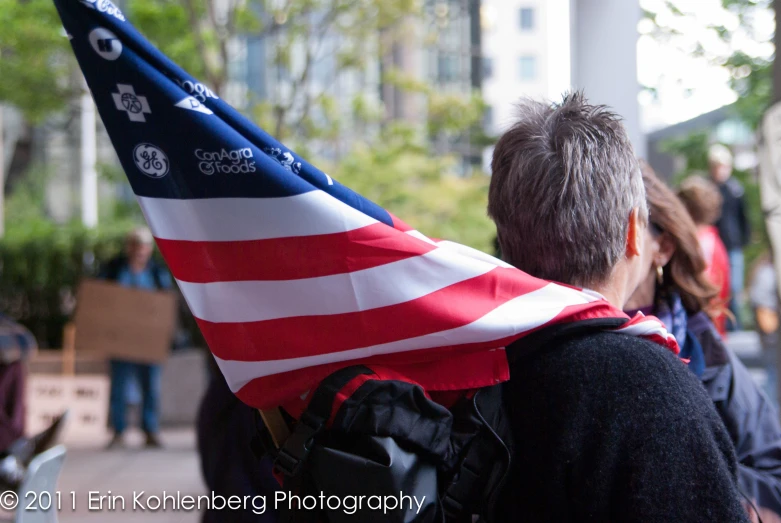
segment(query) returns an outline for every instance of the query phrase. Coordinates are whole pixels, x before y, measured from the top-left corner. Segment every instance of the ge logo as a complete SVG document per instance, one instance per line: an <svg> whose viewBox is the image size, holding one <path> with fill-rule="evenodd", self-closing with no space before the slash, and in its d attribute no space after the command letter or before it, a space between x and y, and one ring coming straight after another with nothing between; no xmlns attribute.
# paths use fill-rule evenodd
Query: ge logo
<svg viewBox="0 0 781 523"><path fill-rule="evenodd" d="M135 148L133 152L133 158L136 165L141 172L152 178L158 179L163 177L169 172L169 161L165 153L159 148L153 145L146 143L140 143Z"/></svg>
<svg viewBox="0 0 781 523"><path fill-rule="evenodd" d="M128 93L123 93L121 96L121 102L124 108L128 111L132 113L138 113L142 112L143 107L140 100L134 94Z"/></svg>
<svg viewBox="0 0 781 523"><path fill-rule="evenodd" d="M117 38L115 34L107 29L100 27L90 31L88 38L93 50L104 59L112 61L118 59L122 52L123 48L121 41Z"/></svg>

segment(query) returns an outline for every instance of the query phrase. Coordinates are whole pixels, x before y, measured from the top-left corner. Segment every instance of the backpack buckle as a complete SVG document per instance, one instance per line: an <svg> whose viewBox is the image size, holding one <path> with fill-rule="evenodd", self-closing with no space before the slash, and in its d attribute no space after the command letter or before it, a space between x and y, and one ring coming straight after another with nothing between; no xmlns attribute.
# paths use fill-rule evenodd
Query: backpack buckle
<svg viewBox="0 0 781 523"><path fill-rule="evenodd" d="M293 432L285 441L278 453L274 463L275 467L285 475L289 477L297 475L301 465L307 458L310 452L315 438L321 431L325 421L305 411L297 423Z"/></svg>

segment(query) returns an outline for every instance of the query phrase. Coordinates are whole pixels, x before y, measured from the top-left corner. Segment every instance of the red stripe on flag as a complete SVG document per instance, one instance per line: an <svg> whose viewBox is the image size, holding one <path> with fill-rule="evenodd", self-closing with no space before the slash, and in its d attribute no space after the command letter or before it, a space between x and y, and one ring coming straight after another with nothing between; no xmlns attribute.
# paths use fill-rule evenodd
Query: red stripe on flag
<svg viewBox="0 0 781 523"><path fill-rule="evenodd" d="M358 364L387 366L391 364L394 371L421 385L426 391L443 390L475 389L500 383L509 379L509 370L504 350L485 350L491 347L501 346L503 342L499 340L490 344L477 344L424 350L407 353L366 358L352 362L330 364L259 378L251 381L236 393L241 400L255 408L266 409L283 405L290 414L297 417L304 410L313 390L322 379L341 368ZM311 393L304 398L299 397L306 392Z"/></svg>
<svg viewBox="0 0 781 523"><path fill-rule="evenodd" d="M546 286L548 282L526 276L522 278L516 269L497 267L487 273L449 286L417 299L394 305L356 312L330 315L296 317L244 323L215 323L195 318L213 353L222 359L245 361L264 361L286 359L331 353L397 341L464 326L482 317L503 303Z"/></svg>
<svg viewBox="0 0 781 523"><path fill-rule="evenodd" d="M259 280L288 280L310 278L359 271L428 253L437 247L380 223L344 233L248 241L198 242L163 239L158 238L157 243L174 277L181 281L200 283Z"/></svg>

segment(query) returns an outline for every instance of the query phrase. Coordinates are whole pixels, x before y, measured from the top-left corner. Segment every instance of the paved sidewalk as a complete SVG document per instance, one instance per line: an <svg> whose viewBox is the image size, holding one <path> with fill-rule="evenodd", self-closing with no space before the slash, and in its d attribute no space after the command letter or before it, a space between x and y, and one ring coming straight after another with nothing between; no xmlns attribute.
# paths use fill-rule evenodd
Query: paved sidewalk
<svg viewBox="0 0 781 523"><path fill-rule="evenodd" d="M128 434L128 449L106 451L101 448L69 448L58 489L62 494L62 509L59 514L60 523L140 522L145 523L197 523L201 516L196 510L174 510L170 509L144 512L133 508L134 493L144 492L146 496L163 496L163 492L169 495L202 495L206 493L202 482L195 442L195 433L191 430L164 431L161 438L166 448L159 450L145 450L140 448L142 440L140 433ZM125 501L125 511L116 497L115 510L110 510L108 501L104 501L102 509L89 510L89 491L98 491L103 495L121 496ZM76 511L71 510L71 491L76 494Z"/></svg>

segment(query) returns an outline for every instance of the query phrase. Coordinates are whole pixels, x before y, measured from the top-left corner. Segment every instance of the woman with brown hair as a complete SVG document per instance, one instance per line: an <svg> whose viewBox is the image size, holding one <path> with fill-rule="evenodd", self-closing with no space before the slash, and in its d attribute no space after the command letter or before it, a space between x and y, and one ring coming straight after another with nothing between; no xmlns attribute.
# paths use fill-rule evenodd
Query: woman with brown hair
<svg viewBox="0 0 781 523"><path fill-rule="evenodd" d="M678 195L692 218L697 228L697 238L707 266L706 271L707 277L719 288L718 297L720 303L726 306L730 299L731 290L730 281L730 265L728 252L719 235L719 231L714 225L720 217L723 200L718 188L713 182L698 176L691 176L682 182L678 191ZM712 316L716 327L723 336L726 332L726 316L722 311Z"/></svg>
<svg viewBox="0 0 781 523"><path fill-rule="evenodd" d="M657 316L675 336L681 347L681 357L688 360L689 369L701 379L727 428L735 447L739 463L739 485L744 496L757 506L763 521L781 521L781 459L781 425L776 411L766 396L753 381L746 368L723 343L708 314L712 309L718 289L706 276L706 263L699 248L696 226L683 204L646 164L642 165L650 213L650 225L646 232L644 269L648 273L625 307L631 312L640 311Z"/></svg>

